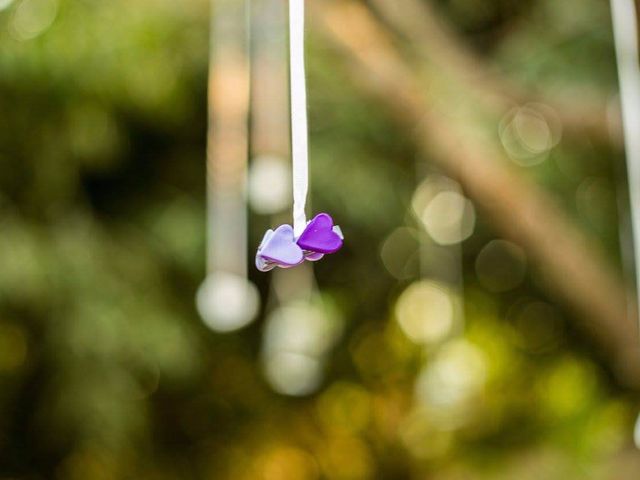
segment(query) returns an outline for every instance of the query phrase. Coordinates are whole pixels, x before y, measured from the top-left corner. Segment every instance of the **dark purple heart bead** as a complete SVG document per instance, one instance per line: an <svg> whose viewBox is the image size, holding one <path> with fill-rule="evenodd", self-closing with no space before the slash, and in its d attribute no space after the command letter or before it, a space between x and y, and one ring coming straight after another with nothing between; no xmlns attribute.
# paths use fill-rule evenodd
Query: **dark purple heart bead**
<svg viewBox="0 0 640 480"><path fill-rule="evenodd" d="M330 254L339 250L343 244L343 239L334 229L333 219L327 213L320 213L310 221L304 231L300 236L297 241L298 246L304 250L324 254Z"/></svg>

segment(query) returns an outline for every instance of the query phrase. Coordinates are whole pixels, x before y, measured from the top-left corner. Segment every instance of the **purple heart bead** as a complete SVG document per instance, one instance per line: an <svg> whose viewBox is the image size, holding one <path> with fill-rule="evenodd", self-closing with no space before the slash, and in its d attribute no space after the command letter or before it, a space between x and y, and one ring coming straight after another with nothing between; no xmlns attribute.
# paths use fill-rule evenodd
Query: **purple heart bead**
<svg viewBox="0 0 640 480"><path fill-rule="evenodd" d="M257 252L255 259L255 264L257 269L263 272L267 272L273 270L277 266L275 263L265 260L260 254L263 247L274 233L270 228L264 235Z"/></svg>
<svg viewBox="0 0 640 480"><path fill-rule="evenodd" d="M268 272L272 270L277 266L275 263L267 261L259 255L256 255L255 262L256 268L260 271L264 272Z"/></svg>
<svg viewBox="0 0 640 480"><path fill-rule="evenodd" d="M298 265L304 261L304 255L302 249L296 244L293 230L291 226L287 225L282 225L274 231L269 230L265 235L256 255L256 267L262 271L268 271L277 266L284 268L289 268Z"/></svg>
<svg viewBox="0 0 640 480"><path fill-rule="evenodd" d="M304 231L297 240L297 244L304 250L324 254L330 254L339 250L343 244L343 239L341 235L334 230L333 220L329 214L321 213L310 221Z"/></svg>
<svg viewBox="0 0 640 480"><path fill-rule="evenodd" d="M310 251L306 251L304 252L305 256L305 259L308 261L315 262L321 260L324 256L324 254Z"/></svg>

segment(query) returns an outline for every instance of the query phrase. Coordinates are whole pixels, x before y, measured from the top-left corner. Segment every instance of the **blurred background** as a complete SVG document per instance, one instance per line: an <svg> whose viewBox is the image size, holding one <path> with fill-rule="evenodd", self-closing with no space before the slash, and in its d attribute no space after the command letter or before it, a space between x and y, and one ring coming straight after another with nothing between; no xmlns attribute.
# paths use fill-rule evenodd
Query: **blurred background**
<svg viewBox="0 0 640 480"><path fill-rule="evenodd" d="M346 236L345 249L310 267L262 274L250 266L265 229L290 221L285 2L278 0L253 0L251 22L232 22L241 2L196 0L0 0L0 478L4 480L211 479L434 479L640 479L640 456L632 442L639 407L640 375L628 193L610 5L604 0L309 0L308 66L312 212L331 212ZM212 145L239 141L239 159L230 189L243 201L207 212L207 90L214 118L217 80L225 85L222 98L240 98L225 104L252 128L209 138L210 198L215 198L216 172L227 164ZM248 238L223 249L206 240L212 213L238 226L248 210ZM252 37L251 110L242 102L243 68L225 74L225 51L242 64L242 52L232 41L245 38ZM209 251L209 279L220 265L210 258L240 258L235 276L213 294L202 287ZM245 287L243 258L261 301ZM241 184L245 167L248 171L248 207ZM211 32L211 84L208 89Z"/></svg>

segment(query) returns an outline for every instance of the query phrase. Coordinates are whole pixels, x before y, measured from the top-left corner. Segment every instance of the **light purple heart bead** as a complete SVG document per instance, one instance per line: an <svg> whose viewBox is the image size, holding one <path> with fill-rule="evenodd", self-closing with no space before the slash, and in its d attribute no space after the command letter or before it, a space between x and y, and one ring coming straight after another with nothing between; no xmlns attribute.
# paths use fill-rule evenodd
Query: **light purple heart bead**
<svg viewBox="0 0 640 480"><path fill-rule="evenodd" d="M334 227L333 220L330 215L324 213L320 213L310 221L304 231L300 236L297 241L298 246L304 250L321 254L329 254L334 253L342 247L343 243L343 239L339 227Z"/></svg>
<svg viewBox="0 0 640 480"><path fill-rule="evenodd" d="M267 272L275 268L276 264L268 261L261 257L260 252L271 236L274 232L270 228L265 234L258 248L258 251L255 258L255 264L257 269L263 272Z"/></svg>
<svg viewBox="0 0 640 480"><path fill-rule="evenodd" d="M274 231L267 231L259 248L256 257L256 267L262 271L268 271L278 266L282 268L290 268L304 262L304 254L302 250L296 243L292 227L288 225L282 225Z"/></svg>

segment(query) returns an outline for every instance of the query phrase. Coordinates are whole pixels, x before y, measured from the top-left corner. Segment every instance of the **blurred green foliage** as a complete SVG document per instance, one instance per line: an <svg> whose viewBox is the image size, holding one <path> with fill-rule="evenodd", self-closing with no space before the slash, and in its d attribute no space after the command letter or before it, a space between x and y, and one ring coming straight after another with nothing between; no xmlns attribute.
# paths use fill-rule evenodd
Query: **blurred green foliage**
<svg viewBox="0 0 640 480"><path fill-rule="evenodd" d="M307 398L288 398L272 391L263 378L259 357L263 321L232 335L214 335L201 324L193 305L194 293L204 274L206 83L208 52L208 3L204 0L0 0L0 479L31 479L352 479L379 478L490 479L636 479L640 469L627 466L636 398L617 386L589 342L574 331L570 316L540 293L539 279L529 271L523 282L496 293L479 280L476 257L496 235L480 213L474 234L461 245L466 327L461 335L439 348L423 348L410 341L393 317L396 298L418 275L396 279L379 259L382 244L397 227L419 228L411 213L411 199L429 162L415 151L409 135L352 82L342 58L320 37L311 38L309 57L313 198L315 210L335 212L349 240L343 253L315 267L323 294L345 320L344 336L331 355L322 389ZM441 0L437 9L481 54L524 85L589 87L606 97L616 90L615 66L607 3L596 0L533 1L497 0L491 2ZM616 201L623 168L620 148L583 139L563 140L542 164L521 171L545 185L617 261L619 245ZM437 375L457 375L469 375L464 401L433 405L432 395L446 392ZM254 216L250 227L252 251L270 219ZM252 274L266 297L270 276Z"/></svg>

